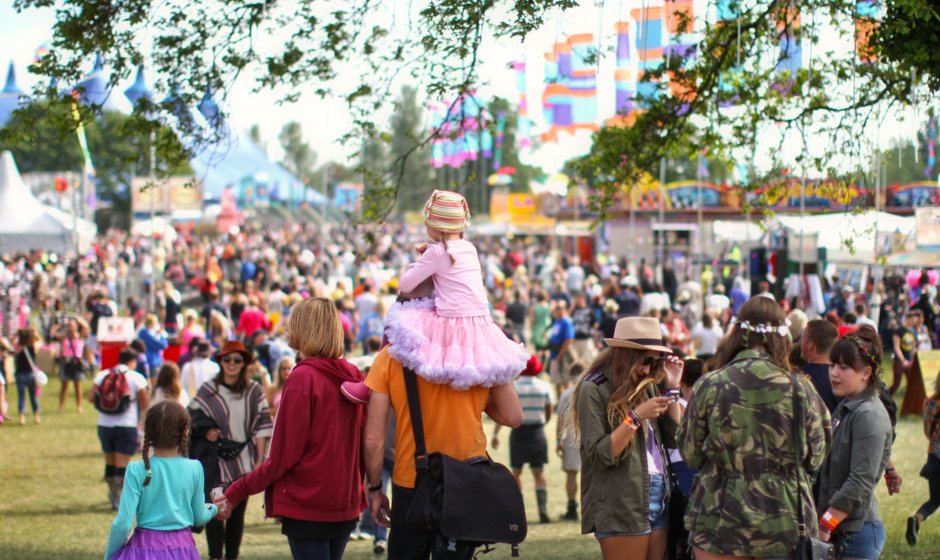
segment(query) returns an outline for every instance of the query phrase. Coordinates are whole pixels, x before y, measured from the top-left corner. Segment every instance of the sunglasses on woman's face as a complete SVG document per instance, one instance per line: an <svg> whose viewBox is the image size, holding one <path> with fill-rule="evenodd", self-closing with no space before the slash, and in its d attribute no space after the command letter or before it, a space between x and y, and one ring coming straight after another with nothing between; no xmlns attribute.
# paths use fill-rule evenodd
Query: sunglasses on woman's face
<svg viewBox="0 0 940 560"><path fill-rule="evenodd" d="M653 366L658 364L665 360L665 357L661 355L659 356L653 356L647 355L641 360L641 365L648 366Z"/></svg>
<svg viewBox="0 0 940 560"><path fill-rule="evenodd" d="M244 362L243 358L241 357L225 357L221 359L222 363L231 363L240 364Z"/></svg>

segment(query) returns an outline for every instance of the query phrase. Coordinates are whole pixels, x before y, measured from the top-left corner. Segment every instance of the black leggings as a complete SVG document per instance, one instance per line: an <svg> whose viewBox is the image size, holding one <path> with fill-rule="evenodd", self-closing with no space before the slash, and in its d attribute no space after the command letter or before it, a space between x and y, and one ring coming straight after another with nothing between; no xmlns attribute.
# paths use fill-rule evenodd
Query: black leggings
<svg viewBox="0 0 940 560"><path fill-rule="evenodd" d="M244 521L248 499L233 509L231 517L227 521L211 520L206 524L206 535L209 555L211 559L223 558L223 542L224 544L224 558L231 560L238 559L240 546L244 530Z"/></svg>
<svg viewBox="0 0 940 560"><path fill-rule="evenodd" d="M940 474L927 477L929 492L929 499L921 505L918 511L925 519L934 513L940 506ZM940 457L929 453L925 470L932 473L940 473L940 461Z"/></svg>

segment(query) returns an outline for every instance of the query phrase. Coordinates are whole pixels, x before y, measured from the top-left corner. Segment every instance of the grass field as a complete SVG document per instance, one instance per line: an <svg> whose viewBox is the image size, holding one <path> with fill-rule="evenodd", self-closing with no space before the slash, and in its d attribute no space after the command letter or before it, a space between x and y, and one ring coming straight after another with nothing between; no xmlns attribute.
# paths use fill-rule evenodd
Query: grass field
<svg viewBox="0 0 940 560"><path fill-rule="evenodd" d="M49 560L92 559L102 557L113 514L108 507L105 484L101 482L103 466L95 429L97 413L87 404L83 415L78 415L72 406L63 414L55 414L57 382L53 381L44 392L41 403L46 411L41 425L28 424L22 428L14 421L0 426L0 560ZM894 451L894 462L904 478L902 494L888 497L883 484L878 487L878 496L889 539L882 559L940 559L940 518L929 520L922 528L920 545L911 549L904 541L905 521L927 497L927 481L917 476L926 454L926 443L919 418L911 416L900 421ZM593 538L580 535L580 524L571 522L554 522L546 525L533 524L521 549L523 557L538 559L599 558L599 550ZM262 518L261 497L256 495L249 503L246 532L241 557L247 560L270 560L290 557L286 540L279 532L279 526ZM550 509L553 519L565 511L564 477L557 457L550 453L552 463L548 472ZM350 543L346 557L355 560L374 558L371 542L355 541ZM524 493L531 518L537 519L532 479L527 479ZM503 431L504 444L494 455L505 463L509 432ZM509 558L508 548L503 547L486 558ZM206 550L204 537L198 534L197 542L204 555ZM8 397L14 414L16 393L14 389Z"/></svg>

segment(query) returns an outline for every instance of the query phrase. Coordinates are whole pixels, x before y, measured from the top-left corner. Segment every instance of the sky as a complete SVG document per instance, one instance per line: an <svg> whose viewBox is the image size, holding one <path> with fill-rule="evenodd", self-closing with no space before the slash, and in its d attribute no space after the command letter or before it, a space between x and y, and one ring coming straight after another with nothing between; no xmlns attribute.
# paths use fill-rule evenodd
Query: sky
<svg viewBox="0 0 940 560"><path fill-rule="evenodd" d="M578 8L550 16L545 26L530 35L525 42L487 38L480 51L480 77L483 84L477 92L482 99L499 96L518 102L514 74L508 65L515 60L526 60L529 109L536 133L546 127L540 111L544 76L543 57L555 41L575 33L594 33L600 51L604 52L614 46L613 27L616 21L629 18L629 11L644 5L653 6L662 5L662 0L585 1ZM238 130L247 130L253 123L260 126L263 140L273 158L282 157L277 137L282 126L293 119L301 122L307 140L319 154L318 162L346 160L356 147L342 144L337 140L352 126L345 103L339 98L322 99L312 94L305 94L297 103L282 105L276 104L279 94L275 91L252 93L253 82L244 79L235 84L226 98L218 101L229 114L231 126ZM54 11L50 9L32 10L17 14L9 1L0 3L0 67L5 74L8 62L12 60L16 68L20 86L25 90L34 83L26 69L37 47L51 38ZM537 150L523 153L523 160L551 172L557 171L565 160L584 154L590 149L590 133L583 131L574 136L562 135L558 143L545 143ZM598 101L600 109L599 121L614 113L613 56L605 56L599 62ZM884 145L906 133L892 114L879 129L863 133ZM771 149L776 147L773 130L767 130L758 149L758 166L769 161ZM407 0L379 3L393 21L414 5ZM794 157L801 149L800 141L788 138L783 145L786 157ZM349 84L358 77L354 68L347 68L339 77L339 82ZM707 9L707 0L695 0L695 14L700 17ZM265 40L274 44L284 39L275 34ZM122 92L131 83L120 85Z"/></svg>

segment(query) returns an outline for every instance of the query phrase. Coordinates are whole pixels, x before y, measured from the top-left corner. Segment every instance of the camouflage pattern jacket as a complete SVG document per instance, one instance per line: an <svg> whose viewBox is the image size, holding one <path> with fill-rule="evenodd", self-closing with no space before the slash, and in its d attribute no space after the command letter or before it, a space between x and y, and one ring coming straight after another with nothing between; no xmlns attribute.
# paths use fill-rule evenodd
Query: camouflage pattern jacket
<svg viewBox="0 0 940 560"><path fill-rule="evenodd" d="M612 386L602 372L593 372L582 383L577 402L577 413L580 432L582 517L582 533L587 534L595 531L637 533L650 530L649 515L649 481L645 431L641 429L636 431L631 445L617 457L612 454L611 433L616 426L611 426L606 412ZM660 452L663 456L663 464L668 464L662 446L674 447L677 423L665 413L656 421L649 422ZM659 395L657 389L652 384L646 388L646 398Z"/></svg>
<svg viewBox="0 0 940 560"><path fill-rule="evenodd" d="M819 468L828 452L831 433L829 413L810 381L802 376L798 396L803 401L802 446L797 460L792 434L793 403L791 375L771 362L767 354L754 350L741 351L726 367L701 377L697 383L677 435L680 452L690 467L701 469L695 480L685 518L692 545L712 554L765 557L790 557L798 540L797 491L801 492L805 523L810 534L815 537L817 520L812 493L811 473Z"/></svg>

